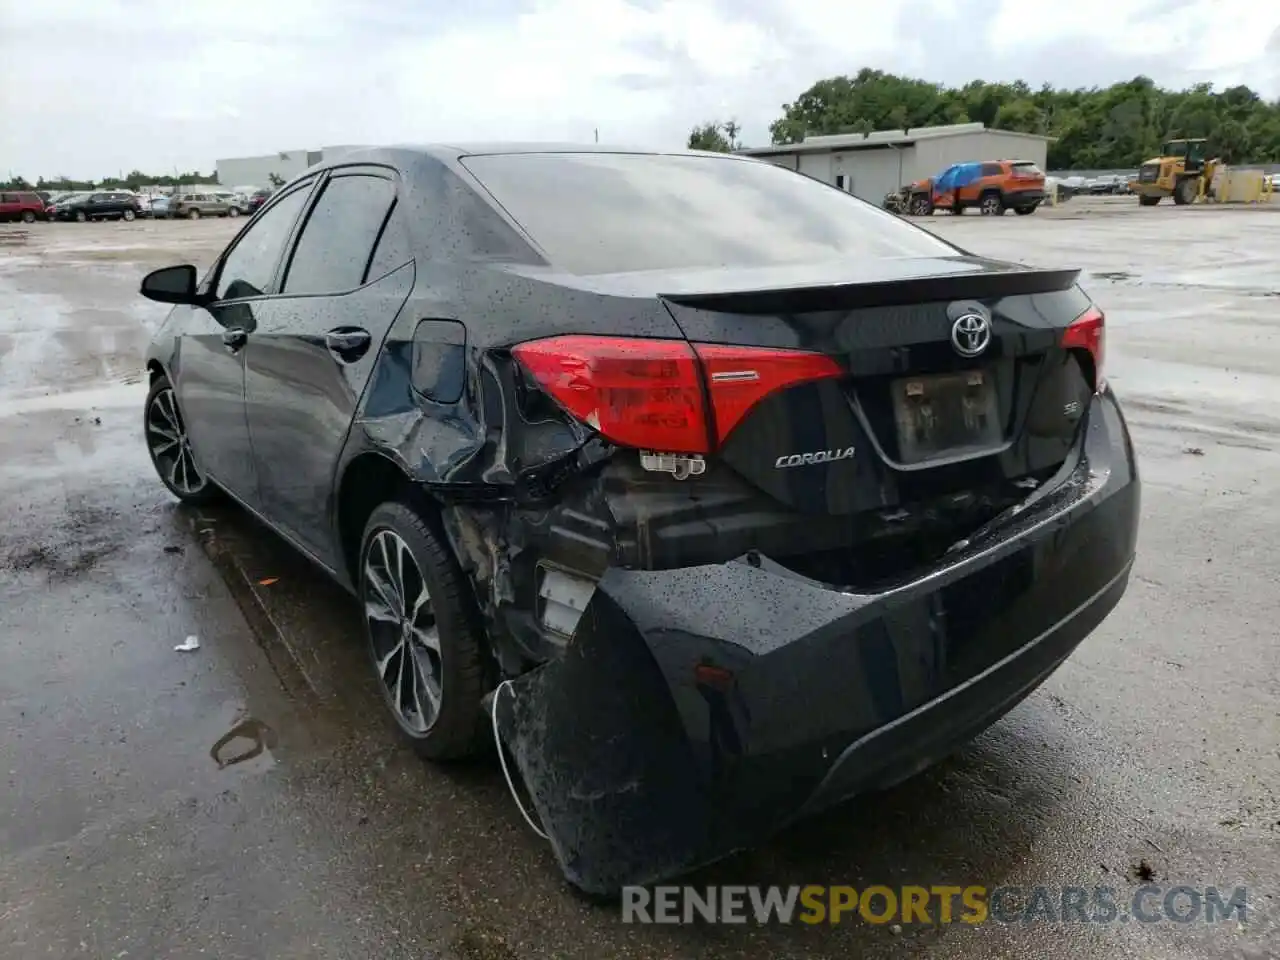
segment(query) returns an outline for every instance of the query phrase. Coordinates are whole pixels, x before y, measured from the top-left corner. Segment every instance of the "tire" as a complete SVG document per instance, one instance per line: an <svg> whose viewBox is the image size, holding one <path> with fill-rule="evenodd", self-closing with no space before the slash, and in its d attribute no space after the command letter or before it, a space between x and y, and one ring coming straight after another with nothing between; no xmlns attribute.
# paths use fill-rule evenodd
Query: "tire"
<svg viewBox="0 0 1280 960"><path fill-rule="evenodd" d="M985 216L1001 216L1005 211L1003 202L999 194L995 193L988 193L981 198L979 204L980 213Z"/></svg>
<svg viewBox="0 0 1280 960"><path fill-rule="evenodd" d="M1190 179L1186 179L1179 182L1175 187L1173 195L1173 200L1176 205L1186 205L1192 203L1196 197L1197 189L1196 184Z"/></svg>
<svg viewBox="0 0 1280 960"><path fill-rule="evenodd" d="M1157 195L1151 196L1139 194L1138 199L1140 206L1153 206L1158 204L1161 198Z"/></svg>
<svg viewBox="0 0 1280 960"><path fill-rule="evenodd" d="M25 210L21 216L21 221L26 224L30 224L35 222L36 216L34 212L30 210Z"/></svg>
<svg viewBox="0 0 1280 960"><path fill-rule="evenodd" d="M926 194L920 194L909 199L908 212L916 216L927 216L932 214L934 209L930 199Z"/></svg>
<svg viewBox="0 0 1280 960"><path fill-rule="evenodd" d="M181 413L177 405L176 392L167 377L161 375L153 383L147 397L143 413L144 437L153 466L167 490L183 503L198 505L216 502L222 493L196 466ZM175 440L178 444L176 454L172 445Z"/></svg>
<svg viewBox="0 0 1280 960"><path fill-rule="evenodd" d="M130 210L125 210L122 214L122 219L127 222L131 222L135 219L135 215L134 211Z"/></svg>
<svg viewBox="0 0 1280 960"><path fill-rule="evenodd" d="M1019 216L1026 216L1034 213L1038 206L1038 204L1034 204L1032 205L1019 207L1015 208L1015 214Z"/></svg>
<svg viewBox="0 0 1280 960"><path fill-rule="evenodd" d="M240 216L241 212L238 207L233 206L228 209L227 214L228 218L235 218Z"/></svg>
<svg viewBox="0 0 1280 960"><path fill-rule="evenodd" d="M365 619L366 641L374 674L385 703L401 732L416 752L425 759L439 761L459 759L478 753L487 730L481 708L485 657L484 634L462 573L453 555L416 509L402 502L385 502L373 511L363 533L357 578ZM387 559L398 552L402 571L399 594L387 589ZM415 708L422 700L425 673L414 672L415 667L433 673L435 705ZM416 629L404 628L403 608L419 608ZM414 697L408 697L400 681L410 679L402 672L407 666L414 675ZM386 619L388 614L402 616L398 624ZM435 647L424 641L434 631ZM398 603L399 597L418 598Z"/></svg>
<svg viewBox="0 0 1280 960"><path fill-rule="evenodd" d="M192 220L197 220L201 218L201 214L200 210L196 208L191 208L186 215L187 219Z"/></svg>
<svg viewBox="0 0 1280 960"><path fill-rule="evenodd" d="M88 218L84 211L77 211L74 215L75 221L79 223L83 223L87 222Z"/></svg>

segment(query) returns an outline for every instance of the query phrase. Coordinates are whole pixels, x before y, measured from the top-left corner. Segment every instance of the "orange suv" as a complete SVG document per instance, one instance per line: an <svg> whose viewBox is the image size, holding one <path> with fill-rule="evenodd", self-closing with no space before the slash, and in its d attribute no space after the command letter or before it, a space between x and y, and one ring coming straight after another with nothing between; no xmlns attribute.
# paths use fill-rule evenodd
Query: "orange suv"
<svg viewBox="0 0 1280 960"><path fill-rule="evenodd" d="M977 207L983 215L1001 215L1010 207L1019 215L1030 215L1045 198L1045 175L1034 162L1017 160L1002 160L954 164L936 177L918 181L908 187L907 212L917 215L928 215L941 208L960 215L966 208Z"/></svg>

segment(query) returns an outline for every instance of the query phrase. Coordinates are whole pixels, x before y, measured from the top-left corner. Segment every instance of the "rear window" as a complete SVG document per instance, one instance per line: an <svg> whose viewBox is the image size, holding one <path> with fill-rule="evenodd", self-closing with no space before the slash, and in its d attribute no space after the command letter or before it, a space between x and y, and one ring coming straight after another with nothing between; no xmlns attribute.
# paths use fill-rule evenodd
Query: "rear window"
<svg viewBox="0 0 1280 960"><path fill-rule="evenodd" d="M1015 175L1026 176L1034 176L1043 177L1044 175L1038 166L1033 162L1016 162L1012 164L1012 171Z"/></svg>
<svg viewBox="0 0 1280 960"><path fill-rule="evenodd" d="M740 159L675 155L567 153L471 156L461 162L528 233L557 267L583 275L650 270L773 265L834 259L956 255L958 251L926 232L841 190L771 164Z"/></svg>

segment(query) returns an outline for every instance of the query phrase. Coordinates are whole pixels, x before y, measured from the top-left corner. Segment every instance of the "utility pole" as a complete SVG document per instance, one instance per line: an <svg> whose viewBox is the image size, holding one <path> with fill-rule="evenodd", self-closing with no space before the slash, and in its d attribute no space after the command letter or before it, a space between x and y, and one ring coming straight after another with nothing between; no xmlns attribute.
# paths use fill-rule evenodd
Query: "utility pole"
<svg viewBox="0 0 1280 960"><path fill-rule="evenodd" d="M594 133L594 140L597 145L599 142L599 133L598 128L595 128Z"/></svg>

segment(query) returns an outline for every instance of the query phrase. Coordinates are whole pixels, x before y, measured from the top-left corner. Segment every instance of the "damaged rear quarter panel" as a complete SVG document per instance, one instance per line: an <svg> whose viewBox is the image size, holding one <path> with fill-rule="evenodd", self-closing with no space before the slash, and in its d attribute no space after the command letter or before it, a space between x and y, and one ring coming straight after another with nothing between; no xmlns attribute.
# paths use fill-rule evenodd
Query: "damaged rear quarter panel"
<svg viewBox="0 0 1280 960"><path fill-rule="evenodd" d="M440 204L456 212L432 217L421 191L408 191L409 221L415 224L415 287L384 342L340 463L343 473L356 458L371 454L385 457L437 504L442 526L470 582L505 673L515 673L556 653L534 622L536 545L559 522L554 507L565 485L583 481L613 450L528 383L509 350L520 342L563 334L588 332L681 339L679 327L655 298L611 295L584 289L538 265L531 249L512 255L514 229L492 211L482 212L446 183L435 190ZM610 554L601 503L587 489L572 498L571 524L589 531L560 563L597 578L608 565Z"/></svg>

